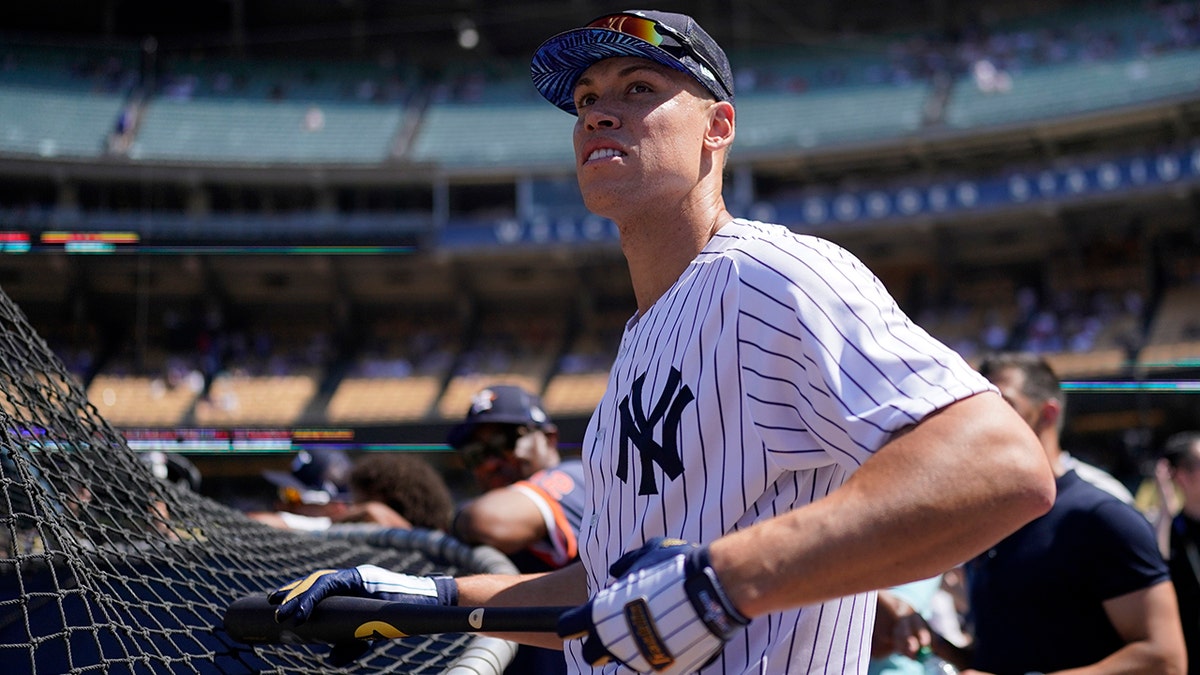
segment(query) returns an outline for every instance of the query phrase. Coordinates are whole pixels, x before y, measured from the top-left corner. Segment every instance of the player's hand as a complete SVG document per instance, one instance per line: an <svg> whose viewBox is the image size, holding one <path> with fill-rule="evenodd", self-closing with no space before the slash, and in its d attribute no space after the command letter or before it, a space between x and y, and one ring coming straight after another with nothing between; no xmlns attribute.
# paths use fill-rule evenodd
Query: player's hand
<svg viewBox="0 0 1200 675"><path fill-rule="evenodd" d="M882 589L878 594L877 606L871 651L872 658L879 658L894 654L898 654L914 659L920 649L932 645L933 633L924 618L910 605L894 593Z"/></svg>
<svg viewBox="0 0 1200 675"><path fill-rule="evenodd" d="M457 605L457 584L453 578L444 576L416 576L392 572L373 565L362 565L354 568L315 571L306 577L289 583L269 594L268 601L279 605L274 616L277 622L293 621L297 626L309 618L314 607L324 598L331 595L344 595L375 598L412 604Z"/></svg>
<svg viewBox="0 0 1200 675"><path fill-rule="evenodd" d="M584 638L582 655L590 664L599 665L613 659L640 673L684 674L694 672L716 656L728 641L748 624L749 620L734 607L725 594L710 563L708 547L677 540L658 537L619 558L609 569L615 583L596 594L587 604L567 612L559 620L557 631L564 638Z"/></svg>

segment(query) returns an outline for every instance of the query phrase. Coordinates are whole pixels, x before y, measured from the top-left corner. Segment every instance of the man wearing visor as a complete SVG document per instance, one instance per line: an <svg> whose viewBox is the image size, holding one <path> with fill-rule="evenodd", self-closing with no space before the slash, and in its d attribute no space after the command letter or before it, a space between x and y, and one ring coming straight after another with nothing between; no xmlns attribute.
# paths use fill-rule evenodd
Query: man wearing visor
<svg viewBox="0 0 1200 675"><path fill-rule="evenodd" d="M632 9L553 36L537 49L530 67L534 85L549 102L577 117L573 134L577 178L587 209L616 223L638 307L626 325L606 389L582 439L586 505L579 537L580 563L542 575L460 577L451 584L431 579L402 601L473 605L575 605L558 622L559 641L548 635L521 635L523 642L562 647L571 673L866 673L876 604L875 590L931 576L971 557L1051 508L1055 481L1037 439L990 383L907 318L877 278L852 254L828 241L731 215L723 200L723 170L737 129L732 74L725 52L690 16ZM312 603L331 593L366 594L367 585L344 572L314 574L273 594L279 621L304 620Z"/></svg>

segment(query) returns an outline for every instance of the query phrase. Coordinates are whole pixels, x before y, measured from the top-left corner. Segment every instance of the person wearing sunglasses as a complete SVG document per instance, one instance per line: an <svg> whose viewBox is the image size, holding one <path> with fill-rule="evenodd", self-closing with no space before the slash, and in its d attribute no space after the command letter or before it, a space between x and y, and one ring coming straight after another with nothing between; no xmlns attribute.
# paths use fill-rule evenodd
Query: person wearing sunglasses
<svg viewBox="0 0 1200 675"><path fill-rule="evenodd" d="M579 536L580 563L542 575L458 577L451 591L428 580L415 600L478 605L574 605L558 622L558 635L521 635L526 643L560 647L572 673L866 673L878 589L929 577L971 557L1051 508L1055 479L1036 439L992 386L957 354L911 322L878 279L848 251L826 240L731 215L724 201L724 170L735 136L737 115L731 66L722 48L689 15L631 9L549 37L535 52L530 66L534 85L548 101L577 118L573 133L576 177L587 208L616 224L636 300L601 399L583 437L585 511ZM280 621L304 620L309 604L332 592L364 593L365 587L327 584L319 576L278 597Z"/></svg>
<svg viewBox="0 0 1200 675"><path fill-rule="evenodd" d="M583 467L579 459L562 459L558 447L558 430L543 409L539 397L520 387L511 385L490 385L474 395L465 419L449 431L447 440L476 479L482 494L457 509L450 532L465 543L490 545L508 555L522 572L538 572L561 568L578 557L577 535L583 510Z"/></svg>
<svg viewBox="0 0 1200 675"><path fill-rule="evenodd" d="M509 385L492 385L473 395L466 418L451 430L447 440L476 479L483 494L460 506L451 524L451 534L465 543L491 546L508 555L518 570L524 573L548 572L578 560L578 536L583 510L583 464L577 459L562 459L558 449L558 432L537 396L520 387ZM513 675L566 673L561 651L522 644L505 672Z"/></svg>

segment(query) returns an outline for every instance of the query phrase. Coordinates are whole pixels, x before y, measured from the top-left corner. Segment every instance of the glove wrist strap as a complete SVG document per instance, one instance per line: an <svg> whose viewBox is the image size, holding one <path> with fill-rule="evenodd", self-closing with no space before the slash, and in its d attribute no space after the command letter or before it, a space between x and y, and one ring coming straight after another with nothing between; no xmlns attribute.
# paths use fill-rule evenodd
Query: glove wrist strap
<svg viewBox="0 0 1200 675"><path fill-rule="evenodd" d="M696 613L713 634L727 641L739 630L744 628L750 620L737 610L724 591L712 567L708 547L704 546L691 553L688 557L684 587Z"/></svg>
<svg viewBox="0 0 1200 675"><path fill-rule="evenodd" d="M457 606L459 594L457 582L453 577L444 575L429 576L433 581L437 590L438 598L442 605Z"/></svg>

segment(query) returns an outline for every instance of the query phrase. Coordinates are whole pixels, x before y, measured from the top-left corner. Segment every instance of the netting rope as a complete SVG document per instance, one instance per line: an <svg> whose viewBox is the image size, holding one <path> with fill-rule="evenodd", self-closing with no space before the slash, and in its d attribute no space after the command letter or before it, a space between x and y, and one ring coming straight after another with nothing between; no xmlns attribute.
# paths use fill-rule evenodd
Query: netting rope
<svg viewBox="0 0 1200 675"><path fill-rule="evenodd" d="M320 538L267 527L226 506L155 478L119 434L95 411L78 380L70 374L8 296L0 291L0 628L0 662L5 673L329 673L324 645L248 646L234 642L222 629L223 610L236 598L269 590L317 569L370 563L414 574L466 574L493 570L494 554L485 550L477 560L469 548L444 536L379 534L389 541L383 546L367 544L364 534ZM350 668L373 673L443 673L464 668L477 675L497 675L512 657L512 644L455 633L380 641Z"/></svg>

